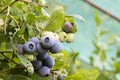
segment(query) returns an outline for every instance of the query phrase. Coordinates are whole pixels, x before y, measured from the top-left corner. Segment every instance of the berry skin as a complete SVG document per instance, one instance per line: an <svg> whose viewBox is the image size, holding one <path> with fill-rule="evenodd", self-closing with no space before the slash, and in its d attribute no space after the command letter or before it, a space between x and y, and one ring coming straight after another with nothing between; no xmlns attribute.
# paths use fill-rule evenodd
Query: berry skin
<svg viewBox="0 0 120 80"><path fill-rule="evenodd" d="M53 57L48 55L47 58L42 61L43 65L44 66L48 66L46 67L52 68L54 66L55 62Z"/></svg>
<svg viewBox="0 0 120 80"><path fill-rule="evenodd" d="M35 43L36 44L40 43L40 41L37 37L33 37L29 40Z"/></svg>
<svg viewBox="0 0 120 80"><path fill-rule="evenodd" d="M42 48L41 44L37 44L37 51L39 54L43 54L48 52L48 50L43 48Z"/></svg>
<svg viewBox="0 0 120 80"><path fill-rule="evenodd" d="M34 70L37 70L42 67L42 62L38 60L34 60L36 61L32 61L32 64L34 68Z"/></svg>
<svg viewBox="0 0 120 80"><path fill-rule="evenodd" d="M54 41L55 41L53 37L49 36L45 36L41 38L41 45L42 47L47 49L52 47L54 45Z"/></svg>
<svg viewBox="0 0 120 80"><path fill-rule="evenodd" d="M49 53L40 53L36 56L37 60L43 60L47 58L48 54Z"/></svg>
<svg viewBox="0 0 120 80"><path fill-rule="evenodd" d="M42 68L39 68L37 73L42 77L46 77L49 76L50 72L50 69L48 67L44 66L40 67Z"/></svg>
<svg viewBox="0 0 120 80"><path fill-rule="evenodd" d="M21 44L18 44L17 48L18 46L18 53L20 54L24 54L24 51L23 46L25 45Z"/></svg>
<svg viewBox="0 0 120 80"><path fill-rule="evenodd" d="M25 52L28 53L32 53L36 51L36 44L34 42L30 41L29 41L25 43L23 47Z"/></svg>
<svg viewBox="0 0 120 80"><path fill-rule="evenodd" d="M54 46L49 49L50 52L55 54L56 53L60 52L62 50L62 46L60 42L59 41L55 41L55 42Z"/></svg>
<svg viewBox="0 0 120 80"><path fill-rule="evenodd" d="M72 32L73 28L73 25L69 22L65 22L63 26L63 31L67 33L68 33Z"/></svg>

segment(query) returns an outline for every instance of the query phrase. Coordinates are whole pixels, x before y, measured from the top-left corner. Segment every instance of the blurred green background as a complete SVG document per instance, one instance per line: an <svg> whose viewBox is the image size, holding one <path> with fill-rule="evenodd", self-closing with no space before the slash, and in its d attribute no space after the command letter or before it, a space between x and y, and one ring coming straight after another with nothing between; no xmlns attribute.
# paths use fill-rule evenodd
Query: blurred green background
<svg viewBox="0 0 120 80"><path fill-rule="evenodd" d="M94 39L93 34L96 34L96 24L94 18L94 12L93 12L95 8L91 6L82 0L57 0L59 1L66 6L67 6L67 13L70 14L77 14L83 16L83 17L86 21L86 23L84 23L80 21L77 19L76 18L78 29L78 30L75 36L75 42L73 43L68 44L66 43L62 44L65 46L63 46L66 50L70 51L71 47L72 48L76 51L80 52L80 58L88 62L89 62L89 58L87 58L91 55L93 55L92 52L94 49L94 45L93 47L92 40ZM98 10L100 15L102 19L102 30L109 30L112 32L108 35L116 35L120 36L120 24L119 22L115 20L103 13ZM120 0L116 0L112 1L108 0L91 0L92 2L96 4L102 8L119 17L120 17L120 10L119 6L120 4ZM110 50L107 54L108 58L112 56L112 57L115 56L116 53L115 48L116 48L115 46L111 46ZM107 36L106 35L103 39L103 43L104 42Z"/></svg>

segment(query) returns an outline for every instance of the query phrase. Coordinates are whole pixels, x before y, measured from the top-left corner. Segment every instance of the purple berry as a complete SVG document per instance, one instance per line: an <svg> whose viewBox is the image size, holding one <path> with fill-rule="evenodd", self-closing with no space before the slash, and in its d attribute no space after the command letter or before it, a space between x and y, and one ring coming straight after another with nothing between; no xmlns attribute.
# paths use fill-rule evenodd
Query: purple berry
<svg viewBox="0 0 120 80"><path fill-rule="evenodd" d="M44 66L48 66L46 67L52 68L54 66L55 62L53 57L48 55L47 58L42 61L43 65Z"/></svg>
<svg viewBox="0 0 120 80"><path fill-rule="evenodd" d="M47 58L48 54L49 53L40 53L36 56L37 60L43 60Z"/></svg>
<svg viewBox="0 0 120 80"><path fill-rule="evenodd" d="M42 48L41 44L37 44L37 51L39 54L43 54L48 52L48 50L44 48Z"/></svg>
<svg viewBox="0 0 120 80"><path fill-rule="evenodd" d="M30 41L29 41L25 43L23 49L24 47L24 51L27 53L32 53L36 51L36 44L34 42Z"/></svg>
<svg viewBox="0 0 120 80"><path fill-rule="evenodd" d="M18 44L17 48L18 46L18 53L20 54L24 54L23 46L25 45L22 44Z"/></svg>
<svg viewBox="0 0 120 80"><path fill-rule="evenodd" d="M53 53L57 53L61 51L62 50L62 46L60 42L61 41L55 41L55 42L54 46L49 49L50 52Z"/></svg>
<svg viewBox="0 0 120 80"><path fill-rule="evenodd" d="M37 70L42 67L42 62L38 60L34 60L36 61L32 61L32 63L35 71L36 70Z"/></svg>
<svg viewBox="0 0 120 80"><path fill-rule="evenodd" d="M43 66L37 70L39 71L37 72L40 76L45 77L49 76L50 72L50 69L48 67L44 66Z"/></svg>
<svg viewBox="0 0 120 80"><path fill-rule="evenodd" d="M52 38L54 37L49 36L45 36L41 38L41 42L40 42L42 47L44 48L48 48L46 49L50 48L54 45L54 41L56 41Z"/></svg>
<svg viewBox="0 0 120 80"><path fill-rule="evenodd" d="M29 40L31 41L35 43L35 44L39 44L40 42L40 41L37 37L33 37Z"/></svg>
<svg viewBox="0 0 120 80"><path fill-rule="evenodd" d="M67 34L68 33L72 32L73 28L73 25L69 22L65 22L63 26L63 32L64 30Z"/></svg>

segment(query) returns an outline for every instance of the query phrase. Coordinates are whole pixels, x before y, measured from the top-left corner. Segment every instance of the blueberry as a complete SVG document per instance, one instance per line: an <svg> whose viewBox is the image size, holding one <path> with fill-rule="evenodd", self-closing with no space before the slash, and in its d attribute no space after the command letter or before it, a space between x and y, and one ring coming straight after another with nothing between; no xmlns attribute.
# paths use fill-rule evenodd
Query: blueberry
<svg viewBox="0 0 120 80"><path fill-rule="evenodd" d="M40 43L40 41L37 37L33 37L29 40L35 43L36 44Z"/></svg>
<svg viewBox="0 0 120 80"><path fill-rule="evenodd" d="M40 53L36 56L37 60L43 60L47 58L48 54L49 53Z"/></svg>
<svg viewBox="0 0 120 80"><path fill-rule="evenodd" d="M42 61L43 65L44 66L48 66L46 67L52 68L54 66L55 62L53 57L48 55L47 58Z"/></svg>
<svg viewBox="0 0 120 80"><path fill-rule="evenodd" d="M39 71L37 72L40 76L45 77L49 76L50 72L50 69L48 67L44 66L43 66L37 70Z"/></svg>
<svg viewBox="0 0 120 80"><path fill-rule="evenodd" d="M50 52L53 53L57 53L61 51L62 50L62 46L60 42L61 41L55 41L55 42L54 46L49 49Z"/></svg>
<svg viewBox="0 0 120 80"><path fill-rule="evenodd" d="M63 26L63 31L67 33L68 33L72 32L73 28L73 25L69 22L65 22Z"/></svg>
<svg viewBox="0 0 120 80"><path fill-rule="evenodd" d="M62 75L58 75L57 78L57 80L64 80L64 76Z"/></svg>
<svg viewBox="0 0 120 80"><path fill-rule="evenodd" d="M37 51L39 54L43 54L48 52L48 50L42 47L41 44L37 44Z"/></svg>
<svg viewBox="0 0 120 80"><path fill-rule="evenodd" d="M41 42L40 42L42 47L44 48L48 48L46 49L50 48L54 45L54 41L56 41L52 38L54 37L49 36L45 36L41 38Z"/></svg>
<svg viewBox="0 0 120 80"><path fill-rule="evenodd" d="M20 54L24 54L24 51L23 46L25 45L21 44L18 44L17 48L18 46L18 53Z"/></svg>
<svg viewBox="0 0 120 80"><path fill-rule="evenodd" d="M32 53L36 51L36 44L34 42L30 41L29 41L25 43L23 47L25 52L28 53Z"/></svg>
<svg viewBox="0 0 120 80"><path fill-rule="evenodd" d="M32 61L32 64L34 68L34 70L37 70L42 67L42 62L39 60L34 60L36 61Z"/></svg>

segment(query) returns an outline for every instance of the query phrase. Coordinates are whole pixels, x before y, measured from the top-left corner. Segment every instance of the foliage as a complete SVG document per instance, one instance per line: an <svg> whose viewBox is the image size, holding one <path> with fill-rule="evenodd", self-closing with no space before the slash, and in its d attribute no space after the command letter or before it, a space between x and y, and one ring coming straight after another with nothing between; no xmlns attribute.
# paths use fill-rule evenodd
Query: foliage
<svg viewBox="0 0 120 80"><path fill-rule="evenodd" d="M77 18L84 22L86 21L80 16L78 15L66 15L63 5L56 2L57 1L51 0L46 3L47 4L43 3L46 1L42 0L0 0L0 47L0 79L5 80L48 80L53 79L55 80L57 76L61 74L65 76L65 80L71 80L69 79L78 80L96 80L96 79L98 75L99 74L97 69L92 68L91 70L81 70L80 60L77 59L78 54L77 52L71 51L71 53L69 53L64 50L63 50L59 53L55 55L49 54L52 55L55 59L55 65L51 70L51 75L48 77L41 77L34 72L34 69L28 57L17 53L17 46L18 44L22 44L29 40L32 37L41 37L43 31L50 31L58 34L58 33L62 31L62 26L65 21L68 21L72 23L74 27L73 32L71 33L75 33L77 31L76 24L74 18Z"/></svg>

